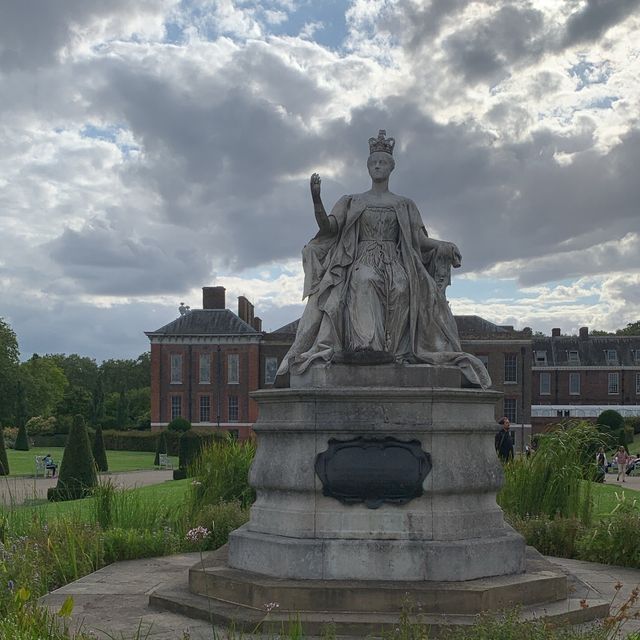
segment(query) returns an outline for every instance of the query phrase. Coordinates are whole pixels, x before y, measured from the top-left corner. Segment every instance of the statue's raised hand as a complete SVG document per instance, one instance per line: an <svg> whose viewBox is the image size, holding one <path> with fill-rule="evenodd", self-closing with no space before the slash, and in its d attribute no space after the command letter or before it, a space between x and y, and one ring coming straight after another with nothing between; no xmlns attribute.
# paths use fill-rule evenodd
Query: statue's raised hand
<svg viewBox="0 0 640 640"><path fill-rule="evenodd" d="M310 186L312 198L314 202L320 201L321 185L321 179L318 173L313 173L310 178Z"/></svg>

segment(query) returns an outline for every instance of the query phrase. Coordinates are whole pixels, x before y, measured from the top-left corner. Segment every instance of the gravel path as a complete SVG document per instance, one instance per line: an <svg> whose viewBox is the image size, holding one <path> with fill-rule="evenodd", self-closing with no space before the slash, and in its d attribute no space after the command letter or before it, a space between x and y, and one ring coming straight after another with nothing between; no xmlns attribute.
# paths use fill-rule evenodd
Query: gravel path
<svg viewBox="0 0 640 640"><path fill-rule="evenodd" d="M22 505L26 501L46 499L48 487L56 486L57 478L13 477L0 477L0 504L7 505ZM102 482L109 478L119 488L133 488L162 483L172 478L172 470L145 470L141 471L106 473L102 473L98 476Z"/></svg>

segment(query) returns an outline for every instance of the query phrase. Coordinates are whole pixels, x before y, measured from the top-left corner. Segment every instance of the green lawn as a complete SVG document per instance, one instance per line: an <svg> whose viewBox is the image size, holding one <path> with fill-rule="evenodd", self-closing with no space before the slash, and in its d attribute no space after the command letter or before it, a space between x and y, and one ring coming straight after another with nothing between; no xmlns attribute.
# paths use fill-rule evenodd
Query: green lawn
<svg viewBox="0 0 640 640"><path fill-rule="evenodd" d="M95 498L88 498L80 500L57 502L48 502L44 500L32 505L6 507L6 511L11 511L13 520L22 518L26 521L37 515L39 521L46 522L61 516L72 516L73 521L91 522L93 515ZM184 501L191 480L186 479L177 481L172 480L159 484L128 490L128 493L136 496L152 505L162 504L169 507L178 505ZM0 515L4 509L0 505Z"/></svg>
<svg viewBox="0 0 640 640"><path fill-rule="evenodd" d="M18 451L11 449L7 450L10 472L10 476L33 476L35 472L35 456L43 456L49 453L57 464L61 464L64 449L60 447L52 447L46 448L34 447L27 451ZM154 469L153 463L155 454L151 452L113 451L108 450L107 455L109 471L115 472ZM177 458L169 457L175 467L177 467Z"/></svg>
<svg viewBox="0 0 640 640"><path fill-rule="evenodd" d="M616 495L620 496L625 495L625 501L631 501L636 500L638 508L640 508L640 491L626 488L613 483L609 484L605 482L604 484L592 483L593 496L594 502L594 516L597 518L610 513L618 503Z"/></svg>

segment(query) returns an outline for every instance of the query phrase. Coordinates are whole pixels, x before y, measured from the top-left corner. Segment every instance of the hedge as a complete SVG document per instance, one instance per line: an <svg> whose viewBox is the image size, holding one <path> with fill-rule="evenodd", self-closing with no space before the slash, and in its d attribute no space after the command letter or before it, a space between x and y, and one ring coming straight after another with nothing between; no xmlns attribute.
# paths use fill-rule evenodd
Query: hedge
<svg viewBox="0 0 640 640"><path fill-rule="evenodd" d="M159 431L135 431L103 430L103 437L106 450L135 451L155 453ZM54 435L39 435L32 438L35 447L64 447L67 439L67 435L58 434ZM167 453L172 456L179 456L179 432L170 432L165 429L167 444ZM192 427L193 431L214 438L224 438L226 433L219 433L208 428ZM89 429L90 437L94 433Z"/></svg>
<svg viewBox="0 0 640 640"><path fill-rule="evenodd" d="M103 434L105 446L106 450L118 450L156 452L157 441L159 434L158 430L153 432L105 430ZM171 456L175 456L179 455L179 444L180 432L171 432L165 429L167 446L167 453ZM211 430L210 428L196 428L191 429L196 433L206 438L210 437L212 439L223 438L225 434L220 434Z"/></svg>

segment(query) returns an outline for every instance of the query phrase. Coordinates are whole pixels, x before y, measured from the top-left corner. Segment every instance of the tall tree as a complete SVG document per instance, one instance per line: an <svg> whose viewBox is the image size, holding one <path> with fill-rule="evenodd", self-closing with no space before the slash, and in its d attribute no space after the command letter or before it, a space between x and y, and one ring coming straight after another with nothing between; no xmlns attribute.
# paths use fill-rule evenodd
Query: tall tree
<svg viewBox="0 0 640 640"><path fill-rule="evenodd" d="M99 373L98 365L94 359L76 354L48 354L45 357L51 360L62 369L66 377L70 387L80 387L91 393L95 387Z"/></svg>
<svg viewBox="0 0 640 640"><path fill-rule="evenodd" d="M150 353L143 353L136 359L112 359L104 361L100 366L100 373L102 374L104 391L107 394L118 392L122 389L133 389L150 386Z"/></svg>
<svg viewBox="0 0 640 640"><path fill-rule="evenodd" d="M622 329L616 330L616 335L640 336L640 320L633 323L628 323L626 327Z"/></svg>
<svg viewBox="0 0 640 640"><path fill-rule="evenodd" d="M18 432L14 446L15 450L26 451L30 449L26 424L27 420L26 413L26 407L24 386L21 381L18 381L17 390L16 409L15 416L16 414L15 423L18 428Z"/></svg>
<svg viewBox="0 0 640 640"><path fill-rule="evenodd" d="M127 396L123 388L119 396L117 408L116 425L118 429L127 429L129 425L129 404Z"/></svg>
<svg viewBox="0 0 640 640"><path fill-rule="evenodd" d="M101 425L105 415L105 400L102 379L102 375L98 374L92 396L92 424L95 429L100 423Z"/></svg>
<svg viewBox="0 0 640 640"><path fill-rule="evenodd" d="M16 404L17 383L19 375L19 352L17 339L15 334L8 323L0 316L0 425L8 423L13 416Z"/></svg>
<svg viewBox="0 0 640 640"><path fill-rule="evenodd" d="M35 354L28 361L20 365L20 378L25 387L27 410L28 417L39 415L45 417L52 415L54 411L63 398L65 390L68 384L63 370L49 357L41 357Z"/></svg>

